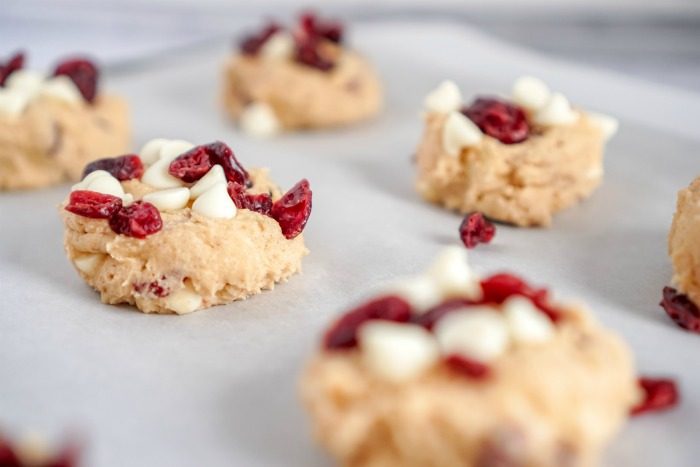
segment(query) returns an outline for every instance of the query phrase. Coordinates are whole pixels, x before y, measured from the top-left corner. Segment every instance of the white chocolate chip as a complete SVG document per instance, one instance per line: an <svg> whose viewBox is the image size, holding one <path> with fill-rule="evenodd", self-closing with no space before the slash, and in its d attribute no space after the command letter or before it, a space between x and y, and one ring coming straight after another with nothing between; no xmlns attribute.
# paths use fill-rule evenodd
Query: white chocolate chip
<svg viewBox="0 0 700 467"><path fill-rule="evenodd" d="M509 336L508 327L502 314L494 309L485 307L469 307L459 311L453 311L437 322L434 331L443 354L458 354L484 362L490 362L502 354L509 345Z"/></svg>
<svg viewBox="0 0 700 467"><path fill-rule="evenodd" d="M192 206L192 211L196 212L207 217L213 218L230 219L235 217L237 211L236 207L228 193L226 183L217 183L208 189L195 200Z"/></svg>
<svg viewBox="0 0 700 467"><path fill-rule="evenodd" d="M135 201L133 195L130 193L125 193L122 197L122 204L125 208L126 207L130 206Z"/></svg>
<svg viewBox="0 0 700 467"><path fill-rule="evenodd" d="M383 379L394 382L401 382L414 378L431 366L438 360L439 354L436 342L432 335L423 328L415 325L394 323L386 321L374 320L366 323L359 329L358 340L364 363L373 373Z"/></svg>
<svg viewBox="0 0 700 467"><path fill-rule="evenodd" d="M94 180L101 177L108 176L112 177L110 173L104 170L96 170L91 172L87 175L79 182L75 184L71 187L71 191L82 190L86 190L88 185Z"/></svg>
<svg viewBox="0 0 700 467"><path fill-rule="evenodd" d="M190 197L190 190L186 187L178 187L152 192L143 196L143 200L152 204L161 211L171 211L183 208L188 204Z"/></svg>
<svg viewBox="0 0 700 467"><path fill-rule="evenodd" d="M182 140L171 140L166 143L161 147L160 152L160 160L165 160L170 162L191 149L195 147L192 143Z"/></svg>
<svg viewBox="0 0 700 467"><path fill-rule="evenodd" d="M102 259L104 255L99 253L88 253L77 257L73 261L75 266L79 270L86 274L90 274L94 272L96 268Z"/></svg>
<svg viewBox="0 0 700 467"><path fill-rule="evenodd" d="M116 196L122 198L125 194L122 185L115 177L110 175L106 176L100 176L95 178L86 184L85 190Z"/></svg>
<svg viewBox="0 0 700 467"><path fill-rule="evenodd" d="M223 169L220 165L216 164L200 179L190 188L190 195L192 199L196 199L215 184L218 183L227 183L227 181Z"/></svg>
<svg viewBox="0 0 700 467"><path fill-rule="evenodd" d="M22 69L24 70L18 70L10 74L4 86L9 89L21 91L31 97L35 96L40 90L44 82L45 78L42 73L31 70Z"/></svg>
<svg viewBox="0 0 700 467"><path fill-rule="evenodd" d="M142 177L142 182L156 188L160 189L181 187L183 184L181 180L173 176L169 172L169 167L172 160L160 159L147 168Z"/></svg>
<svg viewBox="0 0 700 467"><path fill-rule="evenodd" d="M190 287L186 286L168 295L165 301L166 307L170 310L178 314L186 314L194 311L201 307L203 301L201 296L194 291Z"/></svg>
<svg viewBox="0 0 700 467"><path fill-rule="evenodd" d="M458 110L462 103L462 98L461 93L457 85L452 80L447 80L442 82L439 86L428 94L424 100L424 107L428 112L447 113Z"/></svg>
<svg viewBox="0 0 700 467"><path fill-rule="evenodd" d="M5 116L14 118L22 114L29 101L28 95L20 91L16 91L4 88L0 88L0 116Z"/></svg>
<svg viewBox="0 0 700 467"><path fill-rule="evenodd" d="M480 299L482 293L479 281L470 268L468 262L468 256L465 248L458 246L451 246L446 248L441 252L428 270L428 274L436 283L443 296L463 296L476 300Z"/></svg>
<svg viewBox="0 0 700 467"><path fill-rule="evenodd" d="M139 153L141 159L144 164L150 165L156 162L160 157L160 153L163 146L171 140L161 138L157 138L149 141L142 147Z"/></svg>
<svg viewBox="0 0 700 467"><path fill-rule="evenodd" d="M270 60L284 60L290 58L294 52L295 42L291 34L284 31L280 31L271 36L260 49L260 54L263 59Z"/></svg>
<svg viewBox="0 0 700 467"><path fill-rule="evenodd" d="M619 121L615 118L611 116L600 113L594 112L588 112L588 117L597 125L601 128L603 135L604 140L607 141L613 136L617 133L619 126Z"/></svg>
<svg viewBox="0 0 700 467"><path fill-rule="evenodd" d="M463 148L476 146L481 142L483 135L480 129L469 119L460 112L453 111L448 114L443 126L442 137L442 144L446 153L451 156L458 156Z"/></svg>
<svg viewBox="0 0 700 467"><path fill-rule="evenodd" d="M269 105L262 102L254 102L246 107L241 114L239 122L241 129L246 133L255 137L269 137L279 133L281 126L273 109Z"/></svg>
<svg viewBox="0 0 700 467"><path fill-rule="evenodd" d="M515 342L522 343L534 343L547 341L554 335L554 326L549 318L535 307L529 299L519 296L515 296L508 299L503 305L503 312L508 324L511 337Z"/></svg>
<svg viewBox="0 0 700 467"><path fill-rule="evenodd" d="M537 111L534 116L534 121L539 124L547 126L566 125L574 123L578 118L578 113L572 109L568 100L562 93L553 93L544 107Z"/></svg>
<svg viewBox="0 0 700 467"><path fill-rule="evenodd" d="M531 111L536 111L542 109L549 101L551 93L545 82L538 78L530 76L522 76L516 80L513 86L512 93L513 101L517 104Z"/></svg>
<svg viewBox="0 0 700 467"><path fill-rule="evenodd" d="M77 87L71 79L64 75L53 77L44 82L39 91L39 94L43 96L47 96L70 103L81 103L83 99L82 95Z"/></svg>
<svg viewBox="0 0 700 467"><path fill-rule="evenodd" d="M412 307L415 312L420 313L427 311L430 308L440 303L443 299L441 291L436 282L432 277L425 275L403 279L388 285L385 290L388 293L394 293L405 299Z"/></svg>

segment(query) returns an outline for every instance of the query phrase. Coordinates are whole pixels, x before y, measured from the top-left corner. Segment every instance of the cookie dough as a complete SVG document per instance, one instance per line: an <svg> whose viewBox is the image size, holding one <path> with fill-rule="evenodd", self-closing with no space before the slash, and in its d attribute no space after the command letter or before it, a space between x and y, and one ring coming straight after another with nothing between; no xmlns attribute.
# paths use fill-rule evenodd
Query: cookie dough
<svg viewBox="0 0 700 467"><path fill-rule="evenodd" d="M597 324L587 312L578 306L551 305L544 291L533 289L512 276L498 275L478 282L467 268L463 250L446 250L429 273L389 287L386 295L343 315L325 334L323 347L304 370L300 386L303 402L310 413L316 438L343 466L594 466L602 448L619 430L639 395L629 350L620 339Z"/></svg>
<svg viewBox="0 0 700 467"><path fill-rule="evenodd" d="M688 296L693 303L700 306L700 237L696 234L700 223L700 177L697 177L689 186L678 193L677 204L668 240L669 253L674 269L673 281L679 291Z"/></svg>
<svg viewBox="0 0 700 467"><path fill-rule="evenodd" d="M277 214L286 199L268 177L266 170L260 169L245 172L247 188L243 188L217 164L196 180L185 182L176 178L168 168L188 154L223 143L195 147L184 141L155 140L145 146L140 155L147 167L141 177L123 181L115 186L109 174L89 173L60 209L65 225L65 247L68 257L82 278L100 293L103 302L113 304L128 303L147 313L185 313L245 298L273 287L301 270L301 260L308 253L298 225L296 231L290 231L282 215ZM96 190L121 200L122 206L142 206L148 203L158 214L162 228L144 222L145 233L119 222L115 214L108 213L98 219L68 211L73 196ZM310 211L310 191L306 183L308 202L307 218ZM238 187L237 202L232 197L232 187ZM241 206L241 196L253 201ZM143 222L137 216L133 222Z"/></svg>
<svg viewBox="0 0 700 467"><path fill-rule="evenodd" d="M323 128L345 125L367 119L377 114L382 108L382 90L378 77L369 62L355 52L343 47L340 37L330 40L307 27L300 25L294 33L278 28L271 34L261 37L256 49L243 52L228 60L224 70L223 103L228 114L248 133L258 136L268 136L284 130Z"/></svg>
<svg viewBox="0 0 700 467"><path fill-rule="evenodd" d="M27 70L18 70L9 76L4 87L0 87L0 190L31 189L57 184L61 182L78 180L85 165L90 161L101 156L126 152L130 142L128 111L126 103L119 97L102 94L95 96L92 102L86 101L72 81L64 76L48 78Z"/></svg>
<svg viewBox="0 0 700 467"><path fill-rule="evenodd" d="M604 142L616 131L617 123L610 117L572 109L563 96L549 93L548 88L532 90L529 81L535 78L526 78L524 92L521 78L514 88L515 104L496 99L490 101L515 112L522 112L523 120L518 122L513 118L510 134L496 134L499 128L489 127L489 118L503 118L499 115L485 116L482 125L486 132L466 116L470 108L462 108L461 94L454 83L445 82L426 98L425 129L416 154L418 174L417 190L426 200L463 213L479 211L490 218L520 226L548 226L553 214L589 196L602 181ZM479 99L472 106L488 99Z"/></svg>

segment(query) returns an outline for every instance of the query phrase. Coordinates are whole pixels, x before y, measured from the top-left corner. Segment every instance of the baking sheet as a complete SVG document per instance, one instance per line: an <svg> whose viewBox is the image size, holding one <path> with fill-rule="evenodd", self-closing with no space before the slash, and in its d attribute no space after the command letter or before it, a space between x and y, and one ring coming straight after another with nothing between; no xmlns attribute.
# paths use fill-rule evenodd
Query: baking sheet
<svg viewBox="0 0 700 467"><path fill-rule="evenodd" d="M700 417L699 370L700 338L677 328L656 304L672 272L666 253L666 235L675 205L675 193L699 173L697 120L700 96L551 60L505 45L468 28L445 24L383 23L355 24L353 41L374 60L387 86L387 111L374 122L335 131L284 136L272 141L252 140L236 132L223 119L217 106L218 74L229 44L153 62L149 68L112 78L110 88L129 97L134 110L136 148L152 137L180 137L200 144L217 138L229 142L245 166L270 166L273 176L284 188L307 176L314 190L314 209L304 237L312 253L304 260L304 272L272 291L244 301L181 317L143 315L128 308L102 305L95 293L82 283L63 255L61 227L56 208L69 186L43 191L0 195L1 231L0 264L0 427L16 435L27 428L57 440L68 431L86 440L85 465L101 467L123 466L262 465L313 466L331 463L313 444L295 392L298 372L331 318L385 280L422 270L443 246L456 243L460 217L423 203L413 191L414 170L410 162L422 125L419 115L423 95L445 77L456 79L465 94L507 92L513 79L526 72L540 76L582 106L621 116L623 126L607 151L605 182L592 198L558 216L550 230L499 227L495 241L470 253L472 265L479 271L515 270L538 284L550 284L559 298L583 298L606 324L623 334L634 350L641 373L678 377L683 395L682 405L672 412L633 419L606 454L604 466L693 466L700 456L696 420Z"/></svg>

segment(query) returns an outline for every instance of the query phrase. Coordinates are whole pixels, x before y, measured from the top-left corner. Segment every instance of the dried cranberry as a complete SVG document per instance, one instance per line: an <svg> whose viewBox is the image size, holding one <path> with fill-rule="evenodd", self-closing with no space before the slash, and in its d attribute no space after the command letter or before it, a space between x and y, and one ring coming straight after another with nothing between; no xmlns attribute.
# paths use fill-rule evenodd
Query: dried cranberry
<svg viewBox="0 0 700 467"><path fill-rule="evenodd" d="M396 322L408 322L411 317L411 308L410 304L400 297L391 295L375 299L356 308L346 313L336 321L326 333L324 337L323 344L326 349L335 349L352 348L357 345L357 333L360 326L369 320L384 320Z"/></svg>
<svg viewBox="0 0 700 467"><path fill-rule="evenodd" d="M671 318L675 322L681 327L687 330L700 333L700 311L696 305L691 301L687 295L678 293L677 290L671 287L664 287L662 300L660 304Z"/></svg>
<svg viewBox="0 0 700 467"><path fill-rule="evenodd" d="M137 238L144 238L161 230L163 225L159 211L155 206L147 202L138 201L126 207L122 206L118 211L113 214L109 221L109 225L115 233Z"/></svg>
<svg viewBox="0 0 700 467"><path fill-rule="evenodd" d="M322 56L319 51L319 42L317 38L313 37L309 37L297 40L297 44L295 56L295 60L300 63L310 67L315 68L321 71L330 71L334 66L334 62Z"/></svg>
<svg viewBox="0 0 700 467"><path fill-rule="evenodd" d="M207 146L197 146L182 154L172 161L169 167L169 173L175 177L180 179L185 182L189 183L194 182L200 179L210 170L213 165Z"/></svg>
<svg viewBox="0 0 700 467"><path fill-rule="evenodd" d="M111 195L85 190L77 190L71 192L68 203L65 208L69 212L85 217L101 219L108 219L123 206L121 198Z"/></svg>
<svg viewBox="0 0 700 467"><path fill-rule="evenodd" d="M479 302L475 302L468 299L450 299L430 309L425 312L412 317L412 322L425 328L431 330L438 321L447 314L455 310L479 304Z"/></svg>
<svg viewBox="0 0 700 467"><path fill-rule="evenodd" d="M285 238L290 239L294 238L302 232L307 222L311 212L312 206L312 192L308 181L304 178L294 186L289 191L273 204L270 214L279 224Z"/></svg>
<svg viewBox="0 0 700 467"><path fill-rule="evenodd" d="M10 75L14 72L23 68L24 64L24 52L17 52L5 63L0 65L0 86L4 86L5 82Z"/></svg>
<svg viewBox="0 0 700 467"><path fill-rule="evenodd" d="M139 156L132 154L109 158L105 158L93 161L86 166L83 173L83 178L93 171L100 170L104 170L108 172L118 180L123 181L137 178L140 179L144 172L144 167Z"/></svg>
<svg viewBox="0 0 700 467"><path fill-rule="evenodd" d="M302 14L299 20L300 27L304 34L310 37L321 37L335 43L341 43L343 36L343 26L339 21L329 20L322 20L314 12L307 12Z"/></svg>
<svg viewBox="0 0 700 467"><path fill-rule="evenodd" d="M85 59L70 59L60 63L56 68L53 74L55 76L65 75L71 79L77 87L86 101L92 103L96 97L98 84L99 72L94 63Z"/></svg>
<svg viewBox="0 0 700 467"><path fill-rule="evenodd" d="M216 141L204 146L213 164L217 164L221 165L228 181L232 181L238 183L247 187L251 186L248 173L239 162L230 148L224 142Z"/></svg>
<svg viewBox="0 0 700 467"><path fill-rule="evenodd" d="M529 132L529 127L525 113L521 108L513 104L494 98L477 98L469 107L462 109L462 112L471 120L486 134L496 139L505 144L512 144L521 142L527 139Z"/></svg>
<svg viewBox="0 0 700 467"><path fill-rule="evenodd" d="M0 437L0 466L5 467L21 467L22 465L21 461L8 441L7 441Z"/></svg>
<svg viewBox="0 0 700 467"><path fill-rule="evenodd" d="M490 303L501 304L510 297L514 295L520 295L530 299L536 307L550 318L553 322L557 322L561 317L560 311L556 309L549 304L549 299L547 289L536 289L532 287L520 278L511 274L503 273L494 275L482 281L481 284L483 292L483 303Z"/></svg>
<svg viewBox="0 0 700 467"><path fill-rule="evenodd" d="M263 28L263 30L256 34L249 35L240 40L239 47L242 53L249 55L256 55L264 44L276 33L282 29L278 24L271 22Z"/></svg>
<svg viewBox="0 0 700 467"><path fill-rule="evenodd" d="M161 280L158 280L147 283L142 283L134 284L134 289L138 292L142 294L149 294L160 298L168 296L170 293L170 289L161 282L161 281L165 280L165 276L161 276Z"/></svg>
<svg viewBox="0 0 700 467"><path fill-rule="evenodd" d="M236 207L240 209L247 209L265 215L270 215L273 203L270 195L266 193L258 194L251 194L246 192L246 188L239 184L234 182L228 182L228 192Z"/></svg>
<svg viewBox="0 0 700 467"><path fill-rule="evenodd" d="M452 370L470 378L478 379L487 378L490 374L490 367L483 363L471 359L459 354L451 354L444 357L445 364Z"/></svg>
<svg viewBox="0 0 700 467"><path fill-rule="evenodd" d="M634 416L647 412L661 411L669 409L678 404L680 397L675 381L668 379L658 379L654 378L640 377L637 383L644 393L644 400L630 410L630 414Z"/></svg>
<svg viewBox="0 0 700 467"><path fill-rule="evenodd" d="M491 241L495 234L496 229L493 223L484 218L483 214L479 212L472 212L465 217L459 228L460 237L465 246L469 249L476 247L479 243L488 243Z"/></svg>

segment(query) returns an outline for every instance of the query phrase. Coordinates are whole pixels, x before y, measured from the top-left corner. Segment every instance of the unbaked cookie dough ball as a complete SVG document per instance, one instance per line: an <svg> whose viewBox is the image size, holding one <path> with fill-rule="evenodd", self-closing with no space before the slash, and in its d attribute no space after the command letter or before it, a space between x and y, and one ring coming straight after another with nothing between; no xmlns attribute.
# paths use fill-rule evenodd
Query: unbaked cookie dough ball
<svg viewBox="0 0 700 467"><path fill-rule="evenodd" d="M572 108L564 94L550 92L546 84L534 77L522 77L514 83L512 99L479 96L469 106L464 106L461 93L455 83L447 80L425 98L425 129L417 151L418 180L416 189L427 200L463 213L478 211L493 219L521 226L549 226L553 214L590 195L602 181L604 143L617 131L617 121L610 117Z"/></svg>
<svg viewBox="0 0 700 467"><path fill-rule="evenodd" d="M670 316L682 327L691 331L700 332L700 312L698 307L700 303L700 236L697 232L700 228L700 177L697 177L689 186L678 193L676 211L674 215L668 239L669 254L673 265L673 282L676 288L666 287L663 296L662 305Z"/></svg>
<svg viewBox="0 0 700 467"><path fill-rule="evenodd" d="M546 290L533 287L518 277L505 273L478 279L467 265L466 250L457 247L444 250L427 273L388 286L385 293L340 316L325 333L321 346L304 371L300 385L303 402L311 415L316 438L344 466L438 466L442 467L523 466L593 466L603 448L621 428L639 395L632 358L626 345L617 336L600 326L584 308L552 302Z"/></svg>
<svg viewBox="0 0 700 467"><path fill-rule="evenodd" d="M228 146L221 142L197 146L182 140L155 139L146 144L138 155L127 155L95 161L86 167L84 178L73 189L61 208L65 229L65 247L68 257L82 278L100 293L103 302L113 304L128 303L147 313L185 313L245 298L269 289L300 271L302 258L308 253L301 234L310 215L312 204L312 192L305 178L283 195L264 169L245 170Z"/></svg>
<svg viewBox="0 0 700 467"><path fill-rule="evenodd" d="M308 12L301 16L299 23L291 28L284 28L276 23L271 23L258 33L244 38L234 56L226 63L224 72L223 99L225 109L244 131L255 136L269 136L284 130L308 129L341 126L367 119L377 114L382 108L382 91L378 77L369 62L345 45L343 24L333 21L325 21Z"/></svg>
<svg viewBox="0 0 700 467"><path fill-rule="evenodd" d="M90 161L105 155L126 152L130 142L128 109L126 103L119 97L101 93L98 86L99 71L93 63L85 59L73 58L60 62L49 75L24 68L24 54L18 53L0 65L0 190L8 190L38 188L79 179L84 166Z"/></svg>

